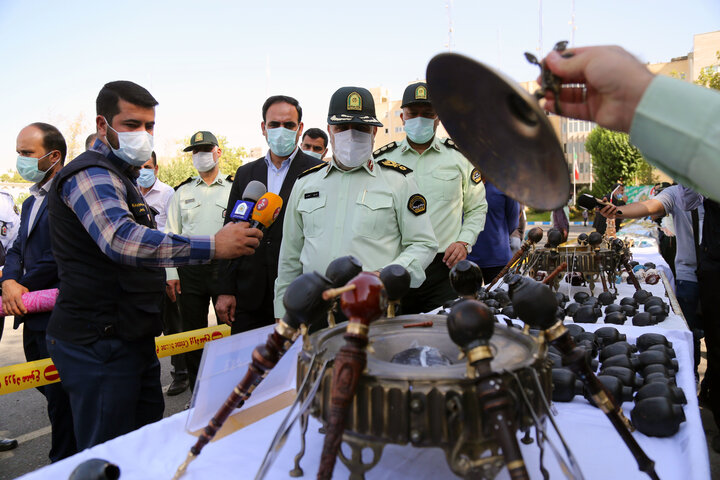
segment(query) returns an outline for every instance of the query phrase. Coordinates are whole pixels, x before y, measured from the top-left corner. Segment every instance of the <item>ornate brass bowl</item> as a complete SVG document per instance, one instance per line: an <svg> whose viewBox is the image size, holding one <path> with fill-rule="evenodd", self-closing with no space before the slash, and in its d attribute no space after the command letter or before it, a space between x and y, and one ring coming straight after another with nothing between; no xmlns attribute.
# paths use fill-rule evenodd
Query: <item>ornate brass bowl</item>
<svg viewBox="0 0 720 480"><path fill-rule="evenodd" d="M481 411L474 388L475 380L468 377L466 360L458 358L460 351L448 335L445 315L410 315L379 320L371 325L369 335L371 348L368 354L367 369L360 381L347 422L344 439L354 453L349 460L341 454L341 459L352 472L351 478L359 479L378 462L385 444L411 444L416 447L438 447L444 450L451 470L462 476L493 478L504 464L491 432L485 431ZM492 368L502 375L504 384L516 395L516 426L526 432L534 422L520 391L520 382L534 411L541 417L546 414L540 395L551 396L551 371L545 359L545 348L533 337L517 329L497 324L490 344L495 356ZM320 359L331 359L344 343L345 323L314 333L298 359L298 380L302 381L309 369L312 355L317 353ZM427 367L392 363L391 359L397 354L415 346L432 346L451 360L452 364ZM332 369L328 367L310 410L311 414L325 424L329 415ZM433 326L428 328L403 328L403 324L433 320ZM373 450L375 459L364 464L360 453L366 446ZM310 380L315 380L319 370L314 368Z"/></svg>

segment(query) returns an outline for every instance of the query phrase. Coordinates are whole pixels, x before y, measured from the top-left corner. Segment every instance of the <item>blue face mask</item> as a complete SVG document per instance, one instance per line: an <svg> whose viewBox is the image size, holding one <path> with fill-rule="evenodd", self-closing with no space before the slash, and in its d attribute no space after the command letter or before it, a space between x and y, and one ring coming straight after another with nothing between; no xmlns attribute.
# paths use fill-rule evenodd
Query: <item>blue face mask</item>
<svg viewBox="0 0 720 480"><path fill-rule="evenodd" d="M310 156L315 158L319 160L322 159L322 154L320 153L315 152L311 150L303 150L303 153Z"/></svg>
<svg viewBox="0 0 720 480"><path fill-rule="evenodd" d="M434 137L434 126L435 120L423 117L417 117L406 120L404 128L409 139L416 144L423 144L428 142Z"/></svg>
<svg viewBox="0 0 720 480"><path fill-rule="evenodd" d="M137 180L138 185L144 188L148 188L152 187L156 179L155 174L153 169L141 168L139 176Z"/></svg>
<svg viewBox="0 0 720 480"><path fill-rule="evenodd" d="M271 151L276 155L282 157L289 156L295 148L296 144L297 131L290 130L283 127L276 127L278 128L267 129L267 141Z"/></svg>
<svg viewBox="0 0 720 480"><path fill-rule="evenodd" d="M57 161L50 166L47 170L41 172L38 168L38 162L52 153L53 152L48 152L47 154L39 158L27 157L19 155L16 164L17 170L22 178L30 182L36 183L42 181L49 170L53 168Z"/></svg>

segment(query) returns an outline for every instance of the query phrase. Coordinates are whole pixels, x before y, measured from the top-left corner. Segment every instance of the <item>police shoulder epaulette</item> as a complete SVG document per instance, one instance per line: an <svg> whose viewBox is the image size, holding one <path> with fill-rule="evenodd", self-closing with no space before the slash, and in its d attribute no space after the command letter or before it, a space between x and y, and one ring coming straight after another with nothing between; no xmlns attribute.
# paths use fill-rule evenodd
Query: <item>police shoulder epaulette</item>
<svg viewBox="0 0 720 480"><path fill-rule="evenodd" d="M381 147L373 152L373 157L376 158L393 150L398 147L398 146L397 142L393 141Z"/></svg>
<svg viewBox="0 0 720 480"><path fill-rule="evenodd" d="M231 175L226 176L225 180L226 180L231 183L234 182L234 175L230 174Z"/></svg>
<svg viewBox="0 0 720 480"><path fill-rule="evenodd" d="M180 187L181 187L186 184L187 184L192 181L194 177L190 177L188 178L173 188L177 191Z"/></svg>
<svg viewBox="0 0 720 480"><path fill-rule="evenodd" d="M384 159L377 162L380 166L393 170L394 170L405 175L412 172L412 169L396 162L386 159Z"/></svg>
<svg viewBox="0 0 720 480"><path fill-rule="evenodd" d="M443 144L449 148L451 148L459 151L459 148L458 148L456 143L451 139L449 138L445 138L442 142Z"/></svg>
<svg viewBox="0 0 720 480"><path fill-rule="evenodd" d="M298 175L298 179L303 177L311 173L316 172L325 167L327 167L327 163L323 163L316 165L304 171L300 174Z"/></svg>

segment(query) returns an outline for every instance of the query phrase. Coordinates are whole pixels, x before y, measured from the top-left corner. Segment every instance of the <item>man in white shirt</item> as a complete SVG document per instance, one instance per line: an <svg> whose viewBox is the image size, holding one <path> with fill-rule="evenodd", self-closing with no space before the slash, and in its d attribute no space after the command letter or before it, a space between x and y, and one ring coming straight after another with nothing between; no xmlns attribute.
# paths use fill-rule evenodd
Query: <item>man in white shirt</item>
<svg viewBox="0 0 720 480"><path fill-rule="evenodd" d="M141 167L139 176L137 182L143 197L150 207L156 211L155 220L158 231L164 231L167 215L168 206L174 193L174 189L157 178L158 170L157 160L155 152L153 151L149 160Z"/></svg>

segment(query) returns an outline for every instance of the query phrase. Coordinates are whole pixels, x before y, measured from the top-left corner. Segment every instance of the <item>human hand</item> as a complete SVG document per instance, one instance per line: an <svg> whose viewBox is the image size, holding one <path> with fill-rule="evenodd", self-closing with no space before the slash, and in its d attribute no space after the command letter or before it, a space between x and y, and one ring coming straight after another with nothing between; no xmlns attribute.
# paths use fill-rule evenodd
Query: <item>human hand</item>
<svg viewBox="0 0 720 480"><path fill-rule="evenodd" d="M557 51L550 52L544 61L551 72L560 77L563 84L585 84L585 87L563 88L560 95L560 106L564 116L593 121L603 127L628 133L635 111L645 91L654 77L645 66L627 51L617 46L600 46L569 49L562 54L573 53L571 57L564 57ZM555 113L555 101L553 93L548 90L544 107L548 111Z"/></svg>
<svg viewBox="0 0 720 480"><path fill-rule="evenodd" d="M22 301L21 297L23 293L27 293L29 290L25 287L14 280L9 279L2 282L2 308L5 315L21 316L27 314L27 310Z"/></svg>
<svg viewBox="0 0 720 480"><path fill-rule="evenodd" d="M166 292L168 296L172 302L176 302L176 294L181 294L180 281L176 279L177 280L166 280Z"/></svg>
<svg viewBox="0 0 720 480"><path fill-rule="evenodd" d="M215 259L230 259L253 254L259 245L263 235L259 229L249 227L249 223L245 222L234 223L232 222L227 224L215 234Z"/></svg>
<svg viewBox="0 0 720 480"><path fill-rule="evenodd" d="M607 219L612 219L619 218L618 209L615 205L611 204L607 204L601 208L598 206L597 211Z"/></svg>
<svg viewBox="0 0 720 480"><path fill-rule="evenodd" d="M224 294L218 296L215 305L215 310L219 321L231 326L235 319L236 299L234 295L228 295Z"/></svg>
<svg viewBox="0 0 720 480"><path fill-rule="evenodd" d="M467 257L467 249L464 242L454 242L448 246L446 250L443 258L443 262L450 268L454 267L457 263L463 260Z"/></svg>

